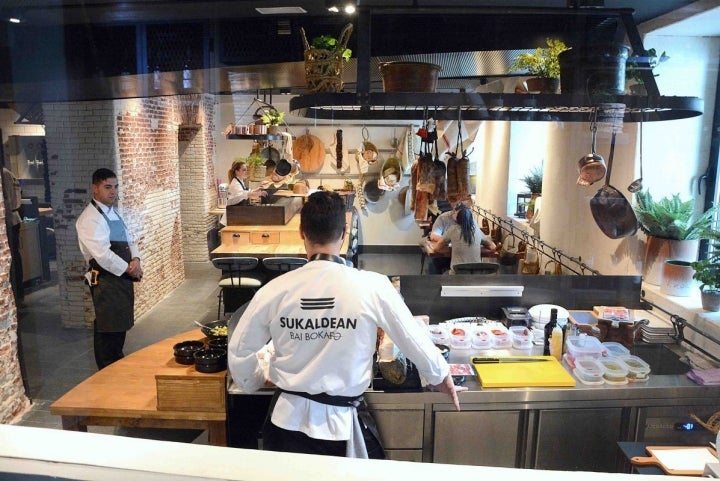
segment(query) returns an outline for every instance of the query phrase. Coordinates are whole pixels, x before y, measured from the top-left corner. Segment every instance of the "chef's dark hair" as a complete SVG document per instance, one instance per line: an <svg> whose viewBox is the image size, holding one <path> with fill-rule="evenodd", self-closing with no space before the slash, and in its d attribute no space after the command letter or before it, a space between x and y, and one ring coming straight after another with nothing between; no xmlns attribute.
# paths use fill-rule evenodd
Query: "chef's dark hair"
<svg viewBox="0 0 720 481"><path fill-rule="evenodd" d="M336 241L341 238L344 232L346 222L345 217L345 202L336 192L319 191L310 195L303 206L301 212L301 227L305 236L311 243L318 244L327 244Z"/></svg>
<svg viewBox="0 0 720 481"><path fill-rule="evenodd" d="M475 238L475 223L470 209L466 205L459 204L455 209L457 212L457 216L456 220L460 227L461 231L461 238L469 245L474 244Z"/></svg>
<svg viewBox="0 0 720 481"><path fill-rule="evenodd" d="M112 170L105 168L100 168L95 171L92 176L92 184L96 185L108 179L117 178L117 176Z"/></svg>

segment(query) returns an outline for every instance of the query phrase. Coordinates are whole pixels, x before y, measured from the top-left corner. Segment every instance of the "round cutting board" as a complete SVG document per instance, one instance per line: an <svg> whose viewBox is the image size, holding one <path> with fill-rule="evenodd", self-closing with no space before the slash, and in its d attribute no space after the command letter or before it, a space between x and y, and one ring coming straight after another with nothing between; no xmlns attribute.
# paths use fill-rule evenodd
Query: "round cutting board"
<svg viewBox="0 0 720 481"><path fill-rule="evenodd" d="M317 137L311 134L307 133L299 137L294 141L292 146L294 159L298 161L301 171L305 173L315 173L321 170L325 160L325 147L322 141Z"/></svg>

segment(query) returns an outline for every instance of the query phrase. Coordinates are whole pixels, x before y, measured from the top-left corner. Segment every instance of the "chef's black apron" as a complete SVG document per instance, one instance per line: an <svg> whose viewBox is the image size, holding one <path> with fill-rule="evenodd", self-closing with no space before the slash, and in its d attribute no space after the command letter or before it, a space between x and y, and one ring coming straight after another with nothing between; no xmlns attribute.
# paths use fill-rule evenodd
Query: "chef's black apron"
<svg viewBox="0 0 720 481"><path fill-rule="evenodd" d="M248 190L244 182L238 178L236 176L235 179L240 185L243 189L243 191L247 191ZM250 204L249 199L246 198L235 205L248 205Z"/></svg>
<svg viewBox="0 0 720 481"><path fill-rule="evenodd" d="M134 324L134 296L133 279L126 272L121 276L117 276L99 266L95 260L91 258L90 263L91 268L100 271L96 285L91 287L91 293L95 310L95 331L100 332L124 332L130 329ZM110 227L110 250L128 263L132 260L125 224L118 215L118 220L110 220L93 199L92 203L102 215Z"/></svg>

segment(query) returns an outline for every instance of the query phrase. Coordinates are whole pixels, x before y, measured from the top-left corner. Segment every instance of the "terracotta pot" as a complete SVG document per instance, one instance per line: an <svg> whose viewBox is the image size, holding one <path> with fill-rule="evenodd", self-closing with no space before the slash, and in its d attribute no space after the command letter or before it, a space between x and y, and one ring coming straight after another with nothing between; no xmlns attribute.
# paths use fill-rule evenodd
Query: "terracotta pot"
<svg viewBox="0 0 720 481"><path fill-rule="evenodd" d="M706 290L701 287L701 300L702 308L707 311L716 312L720 311L720 291L716 290Z"/></svg>
<svg viewBox="0 0 720 481"><path fill-rule="evenodd" d="M650 284L657 285L661 285L663 264L667 259L681 260L691 262L697 260L699 244L699 240L673 240L648 236L647 241L645 257L643 267L643 281Z"/></svg>
<svg viewBox="0 0 720 481"><path fill-rule="evenodd" d="M690 262L678 260L666 260L663 266L660 291L664 294L677 297L689 297L693 287L693 275L695 271L692 267Z"/></svg>

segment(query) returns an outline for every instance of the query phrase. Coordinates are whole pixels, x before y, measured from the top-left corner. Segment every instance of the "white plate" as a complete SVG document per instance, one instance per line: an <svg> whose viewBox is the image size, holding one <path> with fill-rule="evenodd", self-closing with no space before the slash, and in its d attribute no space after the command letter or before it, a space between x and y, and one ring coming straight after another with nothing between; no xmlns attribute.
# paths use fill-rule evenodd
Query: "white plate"
<svg viewBox="0 0 720 481"><path fill-rule="evenodd" d="M549 321L550 315L550 311L553 307L557 309L557 319L569 319L569 313L566 309L562 307L557 305L547 304L539 304L541 305L536 305L530 308L529 312L533 320L541 320L545 322Z"/></svg>

